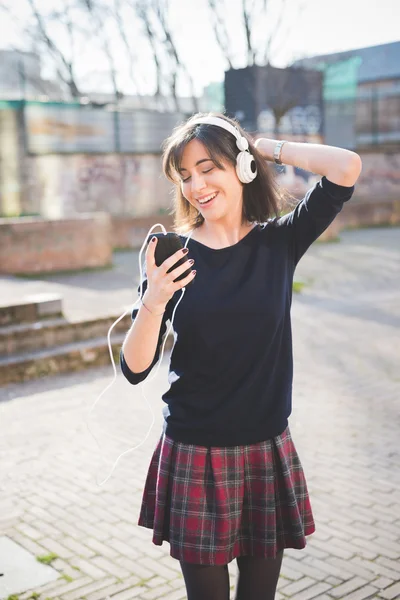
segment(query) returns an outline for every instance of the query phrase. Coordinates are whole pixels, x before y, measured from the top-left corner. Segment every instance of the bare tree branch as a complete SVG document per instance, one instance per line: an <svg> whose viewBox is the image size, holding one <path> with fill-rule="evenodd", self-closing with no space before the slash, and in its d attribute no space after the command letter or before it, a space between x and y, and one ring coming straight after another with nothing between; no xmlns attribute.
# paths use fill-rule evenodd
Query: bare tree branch
<svg viewBox="0 0 400 600"><path fill-rule="evenodd" d="M299 0L297 0L297 12L292 18L292 22L287 23L286 30L280 31L285 22L284 13L284 9L286 5L286 0L281 0L282 4L282 9L278 23L276 32L271 38L270 42L270 46L275 43L275 40L279 40L280 42L278 46L275 45L275 52L278 52L281 47L285 44L290 37L290 33L293 27L297 25L301 14L304 9L304 3ZM268 56L270 56L271 48L269 48L268 52ZM269 58L266 62L269 64ZM291 5L291 11L293 8ZM280 34L278 37L278 33Z"/></svg>
<svg viewBox="0 0 400 600"><path fill-rule="evenodd" d="M75 45L74 30L74 26L71 19L70 10L70 2L68 0L65 4L65 8L64 11L66 28L68 33L69 39L70 48L71 56L71 63L75 65Z"/></svg>
<svg viewBox="0 0 400 600"><path fill-rule="evenodd" d="M129 42L125 27L124 22L121 15L121 0L114 0L114 14L119 33L127 54L129 61L129 69L130 77L136 89L137 96L142 104L142 95L140 91L140 87L136 76L135 75L135 66L137 62L137 57L134 55L132 47Z"/></svg>
<svg viewBox="0 0 400 600"><path fill-rule="evenodd" d="M270 0L241 0L239 17L242 33L245 44L245 62L248 67L257 64L262 66L270 64L272 48L278 39L286 43L289 33L282 35L282 29L287 21L288 12L286 9L288 5L287 0L277 0L274 6L278 5L278 16L273 18L275 24L271 25L272 13ZM231 7L226 4L224 0L207 0L209 9L212 16L212 25L217 43L230 69L234 68L232 48L237 48L237 40L232 40L229 34L225 16L227 12ZM266 31L258 41L256 33L264 23ZM293 17L292 22L296 22Z"/></svg>
<svg viewBox="0 0 400 600"><path fill-rule="evenodd" d="M102 6L92 0L80 0L92 19L93 24L95 27L95 31L100 32L101 36L101 45L109 64L109 70L115 97L117 102L123 95L119 88L117 78L117 70L109 38L104 26L108 13L107 9L103 9L103 13L101 13Z"/></svg>
<svg viewBox="0 0 400 600"><path fill-rule="evenodd" d="M255 3L250 0L242 0L242 14L245 36L246 40L247 54L247 63L249 67L255 63L255 57L256 53L253 47L252 42L252 35L253 23L255 10Z"/></svg>
<svg viewBox="0 0 400 600"><path fill-rule="evenodd" d="M210 9L212 15L213 21L213 26L214 32L218 45L224 56L227 62L230 69L232 69L233 65L231 53L230 48L229 37L226 24L226 21L221 14L218 9L218 0L208 0L208 5Z"/></svg>
<svg viewBox="0 0 400 600"><path fill-rule="evenodd" d="M135 76L135 61L132 41L128 38L121 13L122 2L133 11L133 19L140 17L145 26L145 34L152 48L157 72L157 94L161 99L161 88L163 73L162 65L163 55L167 54L159 42L159 36L155 33L154 18L150 19L147 0L69 0L60 8L44 11L39 0L25 0L31 11L30 19L36 26L29 29L29 24L24 23L25 39L29 38L34 45L37 53L53 63L54 70L58 78L69 90L74 98L82 95L76 75L76 67L79 56L76 46L77 38L90 41L100 38L100 46L106 57L115 96L119 99L122 95L118 82L119 66L115 58L111 36L105 25L111 22L116 28L129 60L130 74L139 96L140 92L138 82ZM21 27L22 21L16 18L16 13L7 1L0 0L0 8ZM63 43L68 42L66 51L54 31L60 31L60 25L64 26L66 35L63 39ZM53 28L53 22L57 28Z"/></svg>
<svg viewBox="0 0 400 600"><path fill-rule="evenodd" d="M157 36L152 26L149 11L149 6L146 0L138 0L136 7L136 13L140 20L142 21L148 41L152 50L156 71L156 86L155 97L162 98L162 70L161 61L159 57L159 51L157 45Z"/></svg>
<svg viewBox="0 0 400 600"><path fill-rule="evenodd" d="M168 0L153 0L154 11L162 28L165 38L165 43L173 65L172 68L172 83L171 87L178 112L180 111L179 103L177 95L177 80L179 71L183 72L187 78L191 91L194 111L198 113L198 104L196 96L195 96L193 79L188 70L185 64L181 61L173 36L170 26L168 16Z"/></svg>
<svg viewBox="0 0 400 600"><path fill-rule="evenodd" d="M266 65L270 64L271 50L272 43L277 39L280 32L281 27L284 22L284 17L286 4L286 0L281 0L280 9L277 22L273 30L269 36L266 45L263 60L263 64ZM264 0L264 5L266 8L267 1L268 0Z"/></svg>
<svg viewBox="0 0 400 600"><path fill-rule="evenodd" d="M60 50L50 36L46 28L45 22L36 5L35 0L28 0L31 9L36 21L37 26L41 39L45 44L56 60L59 63L64 67L67 72L66 77L60 67L57 67L57 71L60 78L63 82L67 84L72 96L76 98L82 95L77 84L74 72L74 66L72 62L67 60L63 53Z"/></svg>
<svg viewBox="0 0 400 600"><path fill-rule="evenodd" d="M140 25L150 49L155 66L156 82L155 96L168 108L168 94L174 99L175 109L180 110L180 102L178 96L178 83L187 82L191 91L194 111L198 110L193 77L186 64L180 46L179 30L173 28L170 17L170 0L65 0L61 7L45 13L41 0L25 0L33 14L28 18L35 23L35 30L25 28L27 35L36 45L41 56L52 60L58 77L73 97L83 96L77 74L80 58L78 47L82 39L92 41L98 40L107 62L115 96L119 99L122 95L119 83L120 68L115 54L118 42L122 45L126 56L131 80L140 98L141 93L137 71L143 57L135 53L136 39L132 40L126 20L127 10ZM233 69L238 47L244 48L243 58L248 66L263 64L268 66L278 44L286 42L288 36L281 33L286 29L289 2L285 0L242 0L237 9L233 8L229 0L206 0L211 17L208 24L213 30L217 43L229 69ZM242 34L241 44L237 43L237 31L226 18L228 12L232 18L237 18ZM13 12L11 0L0 0L0 10L6 11L11 16ZM65 35L56 38L60 28L64 27ZM271 10L276 5L279 13Z"/></svg>

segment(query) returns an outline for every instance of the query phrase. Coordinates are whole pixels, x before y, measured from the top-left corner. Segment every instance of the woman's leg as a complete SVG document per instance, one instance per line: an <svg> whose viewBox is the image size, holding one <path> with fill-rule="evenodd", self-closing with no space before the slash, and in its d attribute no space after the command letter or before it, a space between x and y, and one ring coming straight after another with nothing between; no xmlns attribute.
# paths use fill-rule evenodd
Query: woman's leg
<svg viewBox="0 0 400 600"><path fill-rule="evenodd" d="M188 600L229 600L230 585L229 576L228 565L214 566L186 563L180 560L181 567L185 582Z"/></svg>
<svg viewBox="0 0 400 600"><path fill-rule="evenodd" d="M274 600L282 562L283 554L283 549L274 559L270 559L247 556L241 556L237 557L237 561L239 572L235 600Z"/></svg>

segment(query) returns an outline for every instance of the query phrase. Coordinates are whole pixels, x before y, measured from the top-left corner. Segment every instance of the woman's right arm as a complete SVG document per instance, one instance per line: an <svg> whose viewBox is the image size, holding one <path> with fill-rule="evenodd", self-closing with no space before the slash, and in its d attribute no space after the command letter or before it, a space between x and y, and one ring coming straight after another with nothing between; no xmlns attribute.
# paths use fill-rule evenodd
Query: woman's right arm
<svg viewBox="0 0 400 600"><path fill-rule="evenodd" d="M144 380L158 360L163 340L167 330L167 320L172 318L173 306L172 300L175 292L183 288L194 278L195 272L191 270L188 276L174 283L175 279L187 271L190 265L186 259L180 266L173 268L177 262L185 256L185 252L182 248L168 258L157 268L155 261L155 249L156 243L148 243L146 254L146 276L143 282L142 291L142 299L145 305L141 304L139 309L135 308L132 313L133 323L123 344L120 354L120 361L122 372L130 383L137 384Z"/></svg>
<svg viewBox="0 0 400 600"><path fill-rule="evenodd" d="M143 301L147 307L141 305L129 330L122 347L122 352L126 363L132 373L139 374L148 369L153 362L158 345L160 334L160 329L164 319L166 321L165 307L153 305L146 291L143 297Z"/></svg>

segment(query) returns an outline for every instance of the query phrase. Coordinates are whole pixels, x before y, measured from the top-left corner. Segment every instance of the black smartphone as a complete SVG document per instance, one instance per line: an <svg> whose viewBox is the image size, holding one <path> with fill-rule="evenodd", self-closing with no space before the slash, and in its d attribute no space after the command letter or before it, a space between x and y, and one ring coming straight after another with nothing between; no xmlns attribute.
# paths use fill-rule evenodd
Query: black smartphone
<svg viewBox="0 0 400 600"><path fill-rule="evenodd" d="M184 246L178 234L171 232L167 232L166 234L162 233L157 233L150 236L149 243L153 236L158 238L155 250L155 261L157 266L159 266L168 258L179 250L183 248ZM188 260L187 254L177 261L167 272L170 272ZM174 282L180 281L189 275L192 269L191 266L183 273L174 280ZM192 279L187 285L191 284L194 281Z"/></svg>

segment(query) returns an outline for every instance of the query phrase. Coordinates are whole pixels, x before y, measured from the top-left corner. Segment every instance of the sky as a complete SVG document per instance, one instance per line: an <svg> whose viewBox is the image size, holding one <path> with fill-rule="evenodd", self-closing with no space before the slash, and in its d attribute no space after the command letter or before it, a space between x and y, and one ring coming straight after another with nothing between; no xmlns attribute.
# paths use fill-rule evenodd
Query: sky
<svg viewBox="0 0 400 600"><path fill-rule="evenodd" d="M400 40L400 0L302 0L303 8L300 12L292 10L292 18L288 17L288 35L281 40L280 47L276 49L273 66L282 67L286 66L298 58L341 51L392 42ZM212 44L207 52L207 44L202 44L200 53L198 47L190 43L194 33L190 23L195 19L200 30L203 16L199 8L195 17L189 18L193 10L190 2L177 1L181 6L182 23L188 24L182 28L188 42L186 56L203 81L221 79L223 64L212 51ZM297 4L296 0L286 0L289 8ZM208 57L201 61L200 56ZM238 0L230 0L233 3Z"/></svg>
<svg viewBox="0 0 400 600"><path fill-rule="evenodd" d="M272 64L279 67L286 66L298 58L381 44L400 40L400 0L286 0L287 10L286 26L273 49ZM194 81L196 94L201 94L203 88L211 82L222 81L227 65L218 51L210 26L210 17L206 7L208 1L182 0L172 0L171 18L178 33L177 42ZM235 32L239 22L237 16L242 0L227 0L228 11L225 16L234 40L232 47L235 54L235 68L244 66L243 40L239 30ZM104 59L91 48L86 56L82 48L82 62L90 76L86 78L92 87L105 92ZM21 49L24 42L15 25L0 11L0 49L18 45ZM136 47L136 51L142 58L138 74L150 92L152 85L150 58L145 59L148 52L145 47ZM122 47L117 53L121 69L120 85L126 93L131 93L124 51ZM2 0L3 5L10 1L24 15L26 0ZM259 23L255 33L260 40L269 33L263 23ZM189 95L189 87L182 81L179 88L180 95ZM49 6L60 0L37 0L38 4ZM272 7L270 23L274 26L274 0L269 0ZM298 11L298 3L304 7ZM133 28L131 36L136 36Z"/></svg>

